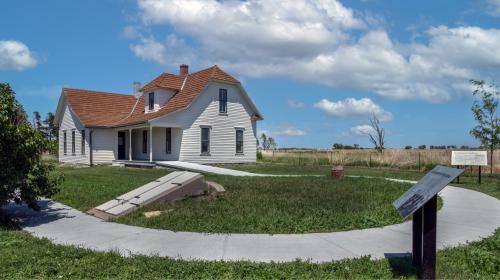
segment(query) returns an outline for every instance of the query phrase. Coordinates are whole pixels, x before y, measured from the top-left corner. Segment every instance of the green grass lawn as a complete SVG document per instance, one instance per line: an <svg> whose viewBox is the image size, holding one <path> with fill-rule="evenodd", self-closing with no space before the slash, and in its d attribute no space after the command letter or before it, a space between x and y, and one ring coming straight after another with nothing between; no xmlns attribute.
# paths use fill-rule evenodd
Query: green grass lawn
<svg viewBox="0 0 500 280"><path fill-rule="evenodd" d="M221 164L217 166L227 168L255 173L270 174L288 174L311 175L328 175L330 171L331 167L328 165L293 165L281 163L270 163L258 162L254 164Z"/></svg>
<svg viewBox="0 0 500 280"><path fill-rule="evenodd" d="M52 198L62 203L82 211L86 211L120 195L154 180L171 172L173 170L165 169L148 169L126 168L121 168L109 166L81 167L59 166L55 171L64 173L64 180L59 187L61 191Z"/></svg>
<svg viewBox="0 0 500 280"><path fill-rule="evenodd" d="M274 263L228 262L180 261L167 258L138 256L122 257L112 253L100 253L68 246L54 245L47 240L35 238L24 232L0 230L0 279L103 279L244 279L366 279L415 278L415 272L409 264L409 258L386 259L375 261L364 258L319 264L298 261L290 263ZM478 242L474 242L468 245L448 249L438 252L437 261L437 277L443 279L500 279L500 230L495 235Z"/></svg>
<svg viewBox="0 0 500 280"><path fill-rule="evenodd" d="M338 180L328 177L233 177L208 175L208 179L222 184L227 190L223 196L216 197L204 196L182 200L169 204L161 204L145 208L118 219L117 222L145 227L185 231L224 233L288 233L327 232L376 227L397 223L402 221L391 203L408 189L410 185L386 181L381 179L349 178ZM144 217L143 212L155 210L165 211L159 216L150 218Z"/></svg>
<svg viewBox="0 0 500 280"><path fill-rule="evenodd" d="M375 227L401 222L401 218L390 203L408 189L409 185L377 179L351 178L336 180L328 176L314 177L239 177L207 175L207 179L220 183L226 188L226 193L218 197L205 196L143 208L126 216L119 218L117 222L146 227L184 231L231 233L294 233L339 231ZM99 166L92 168L58 167L66 176L59 192L54 199L72 207L85 211L172 171L164 169L138 169ZM148 219L142 213L154 210L165 211L159 216Z"/></svg>
<svg viewBox="0 0 500 280"><path fill-rule="evenodd" d="M409 258L386 259L375 262L365 258L320 264L298 261L291 263L271 263L180 261L167 258L136 256L124 258L112 253L98 253L69 246L52 245L49 241L35 238L24 232L0 229L0 279L39 278L104 278L127 279L147 278L194 279L260 279L264 278L299 279L309 279L354 278L358 279L403 278L415 278L415 272L409 264ZM335 190L344 195L355 188L352 182L374 182L373 187L380 185L379 180L361 179L338 182L326 177L272 178L240 178L208 175L208 179L222 183L229 191L223 198L196 198L161 207L175 207L171 213L177 212L187 220L195 213L210 217L211 213L223 213L230 217L235 213L229 211L231 205L229 200L248 201L253 188L260 188L267 202L263 205L251 200L257 211L263 211L274 202L274 210L280 212L282 204L292 195L301 194L305 189L292 186L311 185L326 189L331 196ZM172 171L161 169L130 169L110 167L81 168L59 167L57 170L65 172L66 179L55 199L83 211ZM438 252L437 265L437 277L451 279L500 279L500 229L494 235L481 241L458 247L448 249ZM264 173L301 174L324 174L329 172L329 166L320 167L274 166L265 165L239 166L239 169ZM425 173L384 169L364 169L347 167L346 173L354 175L379 176L407 179L418 179ZM500 194L499 180L484 178L484 183L478 186L473 175L461 176L461 186L484 192L499 198ZM319 205L320 213L328 208L326 197L310 197L322 203L292 200L304 206L293 209L297 218L302 218L300 209ZM289 196L277 197L274 189L268 186L277 182L284 186L282 191ZM396 184L386 192L402 192L407 186ZM383 221L382 216L365 221L355 217L350 219L363 223ZM200 224L199 228L212 227L211 222L195 217ZM245 227L244 221L232 221L240 227ZM201 213L202 205L209 206L207 213ZM186 221L179 221L182 226L194 226ZM231 197L232 190L244 197ZM350 207L362 211L354 205L345 205L345 211ZM140 223L146 221L142 217L133 221ZM311 221L298 219L304 225ZM328 222L328 218L317 220ZM343 226L351 224L344 221ZM385 208L378 206L379 211Z"/></svg>
<svg viewBox="0 0 500 280"><path fill-rule="evenodd" d="M294 165L279 163L269 163L257 162L259 163L246 165L238 164L226 164L220 166L244 171L267 174L299 174L308 175L312 174L319 175L329 175L331 166L327 165ZM495 174L491 178L488 173L482 175L482 184L477 184L477 172L471 172L468 168L465 173L460 178L460 183L452 182L452 185L467 188L485 193L500 199L500 174ZM355 167L345 166L345 174L350 175L381 177L385 177L401 179L418 180L425 175L428 171L421 171L402 169L379 168Z"/></svg>

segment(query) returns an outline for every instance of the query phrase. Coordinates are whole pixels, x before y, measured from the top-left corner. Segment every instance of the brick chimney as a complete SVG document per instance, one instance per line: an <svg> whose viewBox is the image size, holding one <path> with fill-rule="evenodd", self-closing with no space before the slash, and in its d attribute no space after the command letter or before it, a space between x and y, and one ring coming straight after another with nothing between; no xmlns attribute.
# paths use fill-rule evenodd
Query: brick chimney
<svg viewBox="0 0 500 280"><path fill-rule="evenodd" d="M185 64L181 64L180 67L180 71L179 75L183 76L184 75L188 75L189 73L189 66Z"/></svg>

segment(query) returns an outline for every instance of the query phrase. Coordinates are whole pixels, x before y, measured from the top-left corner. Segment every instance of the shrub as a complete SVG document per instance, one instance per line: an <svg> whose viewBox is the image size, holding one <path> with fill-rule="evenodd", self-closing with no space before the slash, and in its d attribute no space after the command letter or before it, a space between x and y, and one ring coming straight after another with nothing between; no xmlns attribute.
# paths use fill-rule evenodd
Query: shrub
<svg viewBox="0 0 500 280"><path fill-rule="evenodd" d="M256 155L257 159L258 160L262 160L263 158L262 152L261 151L257 151L257 157Z"/></svg>
<svg viewBox="0 0 500 280"><path fill-rule="evenodd" d="M59 150L59 146L57 141L55 140L49 140L48 143L47 148L47 152L51 155L58 157Z"/></svg>
<svg viewBox="0 0 500 280"><path fill-rule="evenodd" d="M57 191L56 187L61 177L52 173L54 166L42 160L42 153L47 150L49 144L47 138L43 134L32 127L27 120L25 111L15 98L15 94L9 85L5 83L0 83L0 206L12 200L18 203L24 202L31 208L38 210L37 199L42 196L49 197Z"/></svg>

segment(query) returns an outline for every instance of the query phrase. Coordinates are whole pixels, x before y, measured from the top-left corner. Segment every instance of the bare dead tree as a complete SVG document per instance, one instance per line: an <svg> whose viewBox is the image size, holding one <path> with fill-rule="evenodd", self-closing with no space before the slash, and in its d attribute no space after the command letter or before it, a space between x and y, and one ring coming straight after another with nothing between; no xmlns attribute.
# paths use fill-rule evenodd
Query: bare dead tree
<svg viewBox="0 0 500 280"><path fill-rule="evenodd" d="M381 153L382 153L384 149L385 139L385 129L381 127L381 124L379 119L377 118L375 114L371 117L370 121L371 131L367 132L367 134L377 150Z"/></svg>

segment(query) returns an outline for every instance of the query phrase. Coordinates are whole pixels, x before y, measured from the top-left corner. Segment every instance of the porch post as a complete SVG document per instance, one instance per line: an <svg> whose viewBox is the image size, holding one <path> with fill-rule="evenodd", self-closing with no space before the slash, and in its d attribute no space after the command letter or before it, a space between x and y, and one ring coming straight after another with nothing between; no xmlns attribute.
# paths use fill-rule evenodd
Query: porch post
<svg viewBox="0 0 500 280"><path fill-rule="evenodd" d="M132 129L129 129L129 161L132 161Z"/></svg>
<svg viewBox="0 0 500 280"><path fill-rule="evenodd" d="M153 128L151 124L150 127L150 135L149 139L150 139L149 151L150 155L150 160L148 161L152 162L153 160L153 137L152 132L153 134Z"/></svg>

